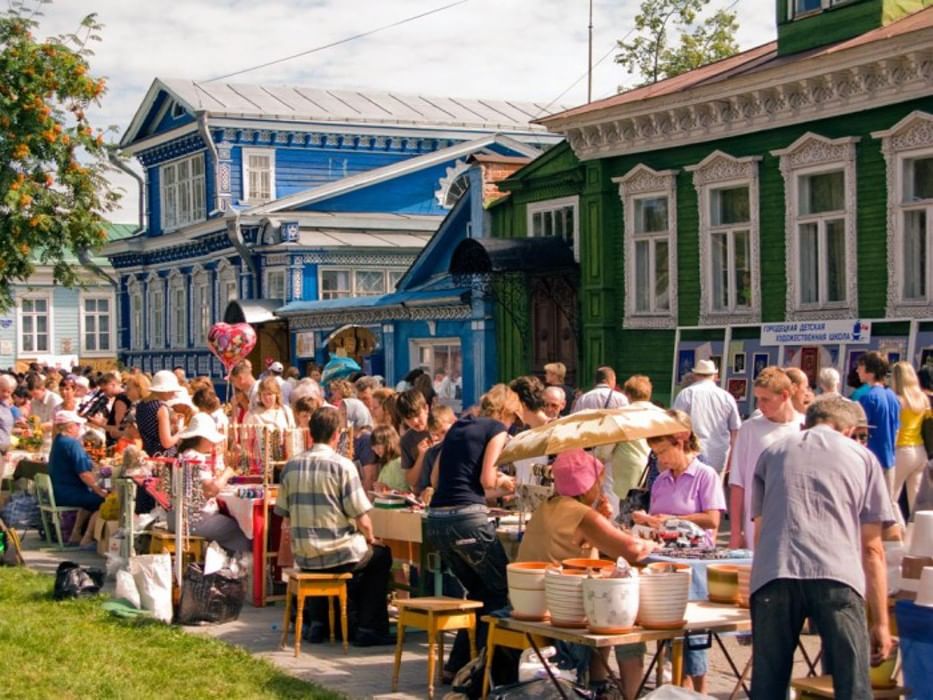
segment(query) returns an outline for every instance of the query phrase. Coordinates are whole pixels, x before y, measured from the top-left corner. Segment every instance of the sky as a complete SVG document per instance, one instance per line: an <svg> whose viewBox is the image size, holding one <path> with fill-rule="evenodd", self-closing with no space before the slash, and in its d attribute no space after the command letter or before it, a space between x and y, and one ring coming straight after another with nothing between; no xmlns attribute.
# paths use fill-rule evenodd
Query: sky
<svg viewBox="0 0 933 700"><path fill-rule="evenodd" d="M284 84L337 89L372 89L429 95L534 101L570 107L586 102L587 36L588 0L468 0L437 13L338 46L228 79L237 83ZM92 44L91 73L108 79L108 90L99 106L89 112L96 127L116 126L122 135L155 77L206 80L333 42L447 5L456 0L109 0L56 0L44 9L38 33L48 35L74 31L83 16L94 11L103 25L101 42ZM629 33L640 4L637 0L593 0L593 63L593 94L594 100L614 94L620 85L635 85L638 80L613 61L615 43ZM774 0L710 0L709 12L732 6L741 25L736 38L741 49L747 49L775 38ZM110 217L116 222L135 222L138 215L136 181L122 174L112 180L126 191L119 210Z"/></svg>

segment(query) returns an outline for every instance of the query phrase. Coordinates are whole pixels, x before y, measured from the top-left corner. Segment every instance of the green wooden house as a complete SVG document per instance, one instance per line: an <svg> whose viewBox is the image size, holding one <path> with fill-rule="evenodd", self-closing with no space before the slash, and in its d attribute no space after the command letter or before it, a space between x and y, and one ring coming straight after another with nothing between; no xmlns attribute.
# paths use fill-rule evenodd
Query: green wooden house
<svg viewBox="0 0 933 700"><path fill-rule="evenodd" d="M510 194L490 208L494 237L562 236L573 249L577 268L558 275L501 275L495 284L501 377L541 370L545 362L560 360L578 372L576 382L585 387L599 364L614 365L620 380L635 372L650 375L659 400L668 400L696 359L713 358L721 368L721 381L750 412L751 382L764 365L798 365L814 378L821 367L835 366L844 376L862 352L880 348L893 360L933 361L933 6L933 0L776 0L778 40L676 77L550 116L541 123L567 139L498 185Z"/></svg>

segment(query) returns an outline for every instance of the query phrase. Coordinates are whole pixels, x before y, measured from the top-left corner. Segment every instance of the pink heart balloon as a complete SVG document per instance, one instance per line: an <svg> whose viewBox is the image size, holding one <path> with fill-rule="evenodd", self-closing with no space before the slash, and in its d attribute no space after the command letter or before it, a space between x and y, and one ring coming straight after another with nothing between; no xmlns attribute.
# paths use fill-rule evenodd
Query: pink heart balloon
<svg viewBox="0 0 933 700"><path fill-rule="evenodd" d="M236 364L247 357L256 344L258 338L253 328L248 323L229 324L220 322L213 325L208 335L207 344L212 353L217 356L228 372Z"/></svg>

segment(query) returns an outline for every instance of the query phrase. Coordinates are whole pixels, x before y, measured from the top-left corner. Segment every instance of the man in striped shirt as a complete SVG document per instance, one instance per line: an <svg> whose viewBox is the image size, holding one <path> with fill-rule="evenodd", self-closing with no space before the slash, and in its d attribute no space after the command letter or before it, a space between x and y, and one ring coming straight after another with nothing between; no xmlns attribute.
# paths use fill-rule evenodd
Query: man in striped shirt
<svg viewBox="0 0 933 700"><path fill-rule="evenodd" d="M392 562L390 549L375 543L371 522L368 513L372 506L362 486L356 466L334 450L339 439L340 413L334 407L322 407L313 414L310 423L310 433L314 443L311 449L289 461L282 472L275 511L284 518L283 530L290 533L295 562L302 570L317 573L353 573L348 586L350 628L355 646L367 646L395 643L388 635L387 592ZM325 637L326 600L318 598L309 600L312 638Z"/></svg>

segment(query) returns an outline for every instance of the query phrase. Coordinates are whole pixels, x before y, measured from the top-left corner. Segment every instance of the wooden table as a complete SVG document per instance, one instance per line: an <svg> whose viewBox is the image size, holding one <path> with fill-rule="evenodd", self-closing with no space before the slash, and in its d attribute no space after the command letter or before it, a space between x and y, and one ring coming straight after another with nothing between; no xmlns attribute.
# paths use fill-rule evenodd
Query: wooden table
<svg viewBox="0 0 933 700"><path fill-rule="evenodd" d="M443 567L437 554L426 541L424 535L425 511L406 509L390 509L374 507L369 513L373 528L374 536L390 549L394 560L417 565L419 569L419 587L411 593L421 596L431 595L443 596ZM429 578L429 573L434 575Z"/></svg>
<svg viewBox="0 0 933 700"><path fill-rule="evenodd" d="M718 636L732 632L749 632L751 628L750 611L733 605L719 604L702 601L693 601L688 603L685 617L687 622L684 627L674 630L656 630L637 627L631 632L617 635L600 635L577 629L555 627L548 622L524 622L510 617L496 620L500 628L524 633L531 647L537 649L535 638L545 637L588 646L598 649L642 642L674 640L692 634L710 634L719 644L736 677L741 675ZM654 659L646 671L645 680L649 677L655 663ZM494 650L494 643L488 651L491 655ZM611 671L609 676L618 683ZM563 690L558 687L559 691L563 697ZM603 658L597 653L596 658Z"/></svg>

